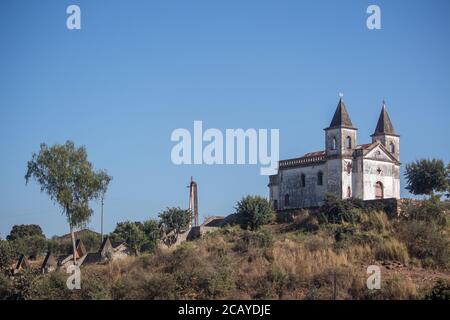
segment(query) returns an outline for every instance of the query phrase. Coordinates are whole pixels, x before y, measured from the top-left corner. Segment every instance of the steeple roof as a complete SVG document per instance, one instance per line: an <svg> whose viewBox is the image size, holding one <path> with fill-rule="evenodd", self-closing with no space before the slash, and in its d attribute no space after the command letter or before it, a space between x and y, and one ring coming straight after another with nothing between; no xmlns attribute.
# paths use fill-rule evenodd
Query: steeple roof
<svg viewBox="0 0 450 320"><path fill-rule="evenodd" d="M334 115L329 127L330 128L344 127L353 128L353 126L345 105L343 101L342 96L340 99Z"/></svg>
<svg viewBox="0 0 450 320"><path fill-rule="evenodd" d="M377 125L375 131L373 135L381 135L385 134L392 135L397 135L391 121L387 112L386 107L385 101L383 101L382 109L379 117Z"/></svg>

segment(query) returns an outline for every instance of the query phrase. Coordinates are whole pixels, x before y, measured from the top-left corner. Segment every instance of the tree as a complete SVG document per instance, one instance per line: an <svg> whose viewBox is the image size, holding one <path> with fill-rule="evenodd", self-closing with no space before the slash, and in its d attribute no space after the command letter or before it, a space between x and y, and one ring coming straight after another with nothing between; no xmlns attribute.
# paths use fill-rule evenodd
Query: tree
<svg viewBox="0 0 450 320"><path fill-rule="evenodd" d="M182 209L178 207L167 208L167 209L159 214L160 222L160 227L164 236L164 240L166 244L170 246L176 242L178 238L178 235L189 228L191 221L191 211Z"/></svg>
<svg viewBox="0 0 450 320"><path fill-rule="evenodd" d="M133 250L136 255L140 252L141 248L146 241L146 237L144 232L142 223L126 221L124 222L117 223L115 230L111 233L111 237L113 241L126 243L131 250Z"/></svg>
<svg viewBox="0 0 450 320"><path fill-rule="evenodd" d="M41 227L39 225L31 224L29 225L14 225L10 233L7 237L6 239L10 241L13 241L18 239L31 237L35 236L45 238L45 236L42 231Z"/></svg>
<svg viewBox="0 0 450 320"><path fill-rule="evenodd" d="M446 169L442 160L434 159L430 160L426 159L422 159L406 165L406 169L405 176L407 180L407 184L406 189L416 195L426 195L430 196L437 192L443 192L447 190L448 186L448 182Z"/></svg>
<svg viewBox="0 0 450 320"><path fill-rule="evenodd" d="M49 147L45 144L41 144L39 154L34 153L28 164L27 172L25 176L27 184L33 177L40 185L41 192L45 192L49 195L50 199L59 204L69 224L72 241L74 265L76 263L76 250L75 243L74 228L81 227L89 220L93 213L89 206L89 201L95 200L99 199L104 192L107 185L107 181L111 179L104 170L94 171L93 166L87 159L87 152L84 146L77 148L73 142L69 141L62 145L57 144L53 146Z"/></svg>
<svg viewBox="0 0 450 320"><path fill-rule="evenodd" d="M161 234L161 229L157 220L151 219L143 222L143 230L146 237L146 246L148 250L152 251L157 247Z"/></svg>
<svg viewBox="0 0 450 320"><path fill-rule="evenodd" d="M247 229L256 230L262 225L270 223L272 221L274 213L271 205L269 201L259 196L247 196L240 201L238 201L236 207L237 219L239 223L243 229Z"/></svg>

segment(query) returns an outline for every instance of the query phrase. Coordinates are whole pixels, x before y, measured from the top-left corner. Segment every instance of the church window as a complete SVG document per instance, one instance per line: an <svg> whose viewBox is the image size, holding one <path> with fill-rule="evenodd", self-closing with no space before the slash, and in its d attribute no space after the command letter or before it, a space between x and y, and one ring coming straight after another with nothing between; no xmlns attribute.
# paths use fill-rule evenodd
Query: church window
<svg viewBox="0 0 450 320"><path fill-rule="evenodd" d="M346 148L348 149L352 149L352 141L350 136L347 136L346 141Z"/></svg>
<svg viewBox="0 0 450 320"><path fill-rule="evenodd" d="M347 162L346 168L347 174L351 174L352 170L352 164L351 162Z"/></svg>
<svg viewBox="0 0 450 320"><path fill-rule="evenodd" d="M289 206L290 204L290 198L289 194L286 194L285 197L285 206Z"/></svg>
<svg viewBox="0 0 450 320"><path fill-rule="evenodd" d="M306 178L305 174L301 174L301 186L304 187L306 186Z"/></svg>
<svg viewBox="0 0 450 320"><path fill-rule="evenodd" d="M320 185L323 185L323 174L322 172L318 172L318 183L316 184Z"/></svg>
<svg viewBox="0 0 450 320"><path fill-rule="evenodd" d="M395 153L395 147L394 143L391 142L390 145L390 153L393 154Z"/></svg>
<svg viewBox="0 0 450 320"><path fill-rule="evenodd" d="M332 140L331 146L331 150L336 150L337 148L337 141L335 137L333 137Z"/></svg>
<svg viewBox="0 0 450 320"><path fill-rule="evenodd" d="M347 188L347 198L351 198L352 197L352 193L351 188L349 185Z"/></svg>

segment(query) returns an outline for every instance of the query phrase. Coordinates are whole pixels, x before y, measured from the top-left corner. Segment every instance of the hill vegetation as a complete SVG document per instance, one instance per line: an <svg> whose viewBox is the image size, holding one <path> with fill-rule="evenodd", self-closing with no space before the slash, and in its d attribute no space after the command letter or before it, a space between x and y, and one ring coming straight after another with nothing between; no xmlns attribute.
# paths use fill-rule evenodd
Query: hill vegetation
<svg viewBox="0 0 450 320"><path fill-rule="evenodd" d="M292 221L285 223L266 222L253 228L236 225L228 225L200 239L184 243L168 251L158 249L111 263L82 267L82 289L71 291L66 288L67 273L59 271L44 275L35 270L13 279L0 275L0 297L4 299L334 299L449 299L450 268L448 202L443 202L434 197L424 201L404 205L402 218L390 218L382 211L364 206L363 202L351 200L344 201L328 196L325 206L315 211L302 210L296 213ZM369 265L381 266L381 290L368 290L366 286L367 275L366 270ZM255 205L255 198L250 201Z"/></svg>

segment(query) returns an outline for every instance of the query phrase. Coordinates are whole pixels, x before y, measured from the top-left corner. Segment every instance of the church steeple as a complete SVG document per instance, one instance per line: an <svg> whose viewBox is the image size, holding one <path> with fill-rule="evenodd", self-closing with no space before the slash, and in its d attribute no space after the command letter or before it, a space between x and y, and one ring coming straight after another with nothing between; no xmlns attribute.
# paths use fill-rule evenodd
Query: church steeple
<svg viewBox="0 0 450 320"><path fill-rule="evenodd" d="M326 154L329 156L344 156L351 157L352 154L357 144L356 137L357 129L353 127L353 125L343 100L343 95L339 93L340 99L329 127L325 129L325 142Z"/></svg>
<svg viewBox="0 0 450 320"><path fill-rule="evenodd" d="M337 128L342 127L353 128L353 126L349 115L346 109L342 96L341 96L337 107L331 122L329 128Z"/></svg>
<svg viewBox="0 0 450 320"><path fill-rule="evenodd" d="M372 134L372 143L377 141L384 145L384 146L398 161L400 158L400 136L396 132L393 126L387 111L386 104L384 100L383 100L381 112L376 126L374 134Z"/></svg>
<svg viewBox="0 0 450 320"><path fill-rule="evenodd" d="M382 108L376 128L374 133L373 136L380 135L388 134L389 135L397 135L391 121L386 109L386 104L384 100L383 99Z"/></svg>

